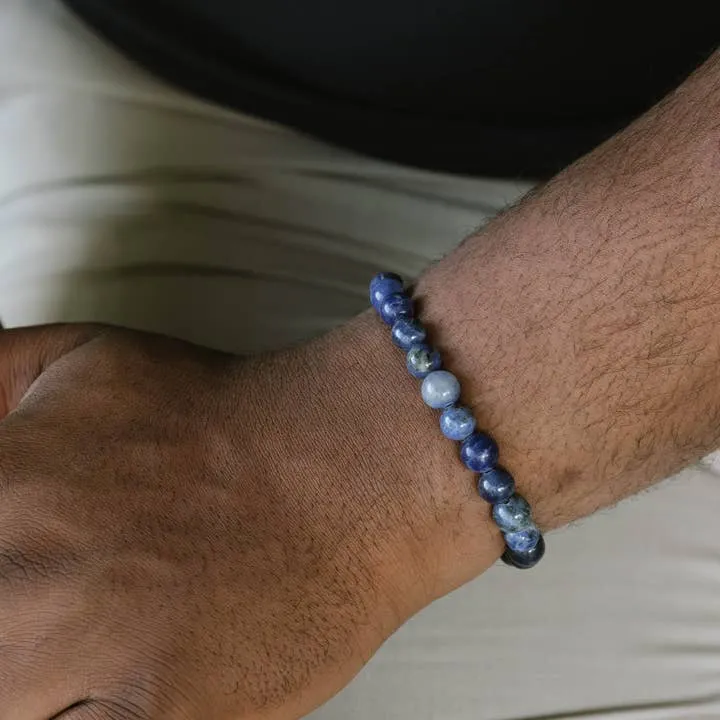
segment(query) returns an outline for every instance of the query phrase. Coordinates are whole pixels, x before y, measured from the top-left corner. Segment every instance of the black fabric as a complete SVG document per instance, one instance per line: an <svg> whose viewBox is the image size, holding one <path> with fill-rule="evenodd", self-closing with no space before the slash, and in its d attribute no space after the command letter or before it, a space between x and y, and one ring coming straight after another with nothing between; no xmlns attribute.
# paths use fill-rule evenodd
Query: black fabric
<svg viewBox="0 0 720 720"><path fill-rule="evenodd" d="M169 81L222 105L286 124L330 142L364 153L401 163L465 174L539 178L552 174L630 122L679 83L708 56L720 41L720 0L688 0L684 2L593 0L262 0L64 0L88 23L132 58Z"/></svg>

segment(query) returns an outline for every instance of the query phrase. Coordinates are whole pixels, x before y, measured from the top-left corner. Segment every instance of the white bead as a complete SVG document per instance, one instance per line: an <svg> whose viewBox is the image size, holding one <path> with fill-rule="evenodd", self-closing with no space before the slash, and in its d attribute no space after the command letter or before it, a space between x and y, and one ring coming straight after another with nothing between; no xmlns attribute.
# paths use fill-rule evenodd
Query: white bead
<svg viewBox="0 0 720 720"><path fill-rule="evenodd" d="M451 373L447 371L440 370L431 373L424 379L421 390L423 401L429 406L436 409L444 408L456 402L460 396L460 384L456 377Z"/></svg>

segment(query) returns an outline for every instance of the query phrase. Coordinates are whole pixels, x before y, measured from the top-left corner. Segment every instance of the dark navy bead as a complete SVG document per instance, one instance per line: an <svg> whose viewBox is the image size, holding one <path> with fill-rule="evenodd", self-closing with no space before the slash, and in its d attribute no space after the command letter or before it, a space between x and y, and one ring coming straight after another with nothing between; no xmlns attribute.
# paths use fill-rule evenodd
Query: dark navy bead
<svg viewBox="0 0 720 720"><path fill-rule="evenodd" d="M453 406L444 410L440 417L440 427L442 432L448 439L456 441L463 441L474 432L476 426L476 422L471 411L467 408L462 406Z"/></svg>
<svg viewBox="0 0 720 720"><path fill-rule="evenodd" d="M370 300L372 305L378 313L380 313L382 305L390 295L403 292L403 281L399 275L392 273L378 273L372 280L370 284Z"/></svg>
<svg viewBox="0 0 720 720"><path fill-rule="evenodd" d="M507 548L516 553L526 553L532 550L538 543L540 536L540 532L537 527L533 525L527 529L515 532L511 532L504 535Z"/></svg>
<svg viewBox="0 0 720 720"><path fill-rule="evenodd" d="M533 526L530 506L522 496L516 494L503 503L494 504L492 511L493 517L500 530L505 533L514 532L527 529Z"/></svg>
<svg viewBox="0 0 720 720"><path fill-rule="evenodd" d="M475 432L462 443L460 452L461 458L467 468L476 472L484 472L495 467L499 455L499 451L496 443L491 437L481 432Z"/></svg>
<svg viewBox="0 0 720 720"><path fill-rule="evenodd" d="M409 319L413 317L413 303L411 299L403 293L396 293L389 296L382 304L380 310L380 315L383 321L389 325L393 325L398 319L403 318Z"/></svg>
<svg viewBox="0 0 720 720"><path fill-rule="evenodd" d="M482 473L479 477L477 486L479 495L487 502L493 505L507 501L515 492L515 483L511 474L503 468L498 467Z"/></svg>
<svg viewBox="0 0 720 720"><path fill-rule="evenodd" d="M440 353L426 345L422 344L412 346L407 353L406 362L408 371L416 378L423 379L432 372L439 369L442 365Z"/></svg>
<svg viewBox="0 0 720 720"><path fill-rule="evenodd" d="M393 325L391 333L392 341L399 347L405 350L409 350L413 345L422 344L427 337L427 333L424 327L416 320L401 318Z"/></svg>
<svg viewBox="0 0 720 720"><path fill-rule="evenodd" d="M536 565L542 558L545 552L545 541L541 534L538 541L533 549L525 552L516 552L506 547L505 551L502 556L502 560L506 564L519 569L529 569Z"/></svg>

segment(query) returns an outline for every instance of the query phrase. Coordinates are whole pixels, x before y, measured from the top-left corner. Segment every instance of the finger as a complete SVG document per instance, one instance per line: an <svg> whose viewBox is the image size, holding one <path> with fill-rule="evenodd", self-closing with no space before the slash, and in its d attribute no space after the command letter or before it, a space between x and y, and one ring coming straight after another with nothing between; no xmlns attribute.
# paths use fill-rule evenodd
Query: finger
<svg viewBox="0 0 720 720"><path fill-rule="evenodd" d="M66 325L59 324L0 331L0 420L16 408L30 387L40 375L59 359L98 336L103 330L103 326L90 324Z"/></svg>

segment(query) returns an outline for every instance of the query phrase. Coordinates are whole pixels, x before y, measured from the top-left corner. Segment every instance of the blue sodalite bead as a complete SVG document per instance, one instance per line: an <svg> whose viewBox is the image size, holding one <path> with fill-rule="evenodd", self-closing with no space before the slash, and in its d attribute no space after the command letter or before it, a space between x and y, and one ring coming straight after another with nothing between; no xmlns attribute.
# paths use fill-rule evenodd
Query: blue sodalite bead
<svg viewBox="0 0 720 720"><path fill-rule="evenodd" d="M400 276L393 273L378 273L372 280L370 284L370 300L372 305L379 314L383 303L390 295L403 292L403 282Z"/></svg>
<svg viewBox="0 0 720 720"><path fill-rule="evenodd" d="M504 537L507 547L512 551L518 553L526 553L533 549L538 543L540 536L540 532L536 526L532 525L531 527L521 531L506 533Z"/></svg>
<svg viewBox="0 0 720 720"><path fill-rule="evenodd" d="M537 543L531 550L521 552L512 550L507 546L502 556L502 560L506 564L519 569L528 569L533 567L541 560L545 553L545 540L541 534Z"/></svg>
<svg viewBox="0 0 720 720"><path fill-rule="evenodd" d="M440 416L440 427L442 432L448 439L456 441L463 441L474 432L476 425L476 421L471 412L468 408L461 406L454 406L446 409Z"/></svg>
<svg viewBox="0 0 720 720"><path fill-rule="evenodd" d="M503 468L498 467L479 474L477 486L479 495L487 502L493 505L507 501L515 492L515 483L511 474Z"/></svg>
<svg viewBox="0 0 720 720"><path fill-rule="evenodd" d="M423 379L430 373L440 369L442 363L440 353L424 344L412 346L407 353L406 362L408 371L416 378Z"/></svg>
<svg viewBox="0 0 720 720"><path fill-rule="evenodd" d="M534 526L531 515L531 509L528 503L522 496L515 494L503 503L495 504L492 509L493 517L500 530L506 533L511 533L528 529Z"/></svg>
<svg viewBox="0 0 720 720"><path fill-rule="evenodd" d="M416 320L401 318L396 321L392 327L391 333L392 341L399 347L405 350L409 350L414 345L422 344L427 337L427 333L424 327Z"/></svg>
<svg viewBox="0 0 720 720"><path fill-rule="evenodd" d="M461 458L467 468L476 472L484 472L495 467L498 461L499 451L496 443L491 437L481 432L475 432L463 441L460 452Z"/></svg>
<svg viewBox="0 0 720 720"><path fill-rule="evenodd" d="M422 384L421 391L423 401L429 406L436 409L442 409L454 404L459 399L460 393L460 384L456 377L450 372L439 370L431 373L425 378Z"/></svg>
<svg viewBox="0 0 720 720"><path fill-rule="evenodd" d="M497 465L499 450L492 437L476 430L476 422L469 408L456 405L461 393L459 381L452 373L442 370L442 361L439 352L426 344L427 332L421 323L415 319L413 302L405 292L401 277L393 273L379 273L370 282L370 298L372 305L385 323L391 326L392 342L406 351L406 364L409 372L415 377L423 380L421 391L424 402L431 407L441 410L440 425L442 433L448 438L461 443L460 456L466 467L479 474L477 485L479 495L492 505L492 516L505 537L506 547L501 559L507 564L520 569L531 568L541 560L545 552L544 538L532 520L530 507L526 500L515 493L515 483L511 473Z"/></svg>
<svg viewBox="0 0 720 720"><path fill-rule="evenodd" d="M396 293L389 296L382 304L380 310L380 315L383 321L389 325L393 325L399 318L405 318L409 319L413 317L414 312L412 300L403 293Z"/></svg>

